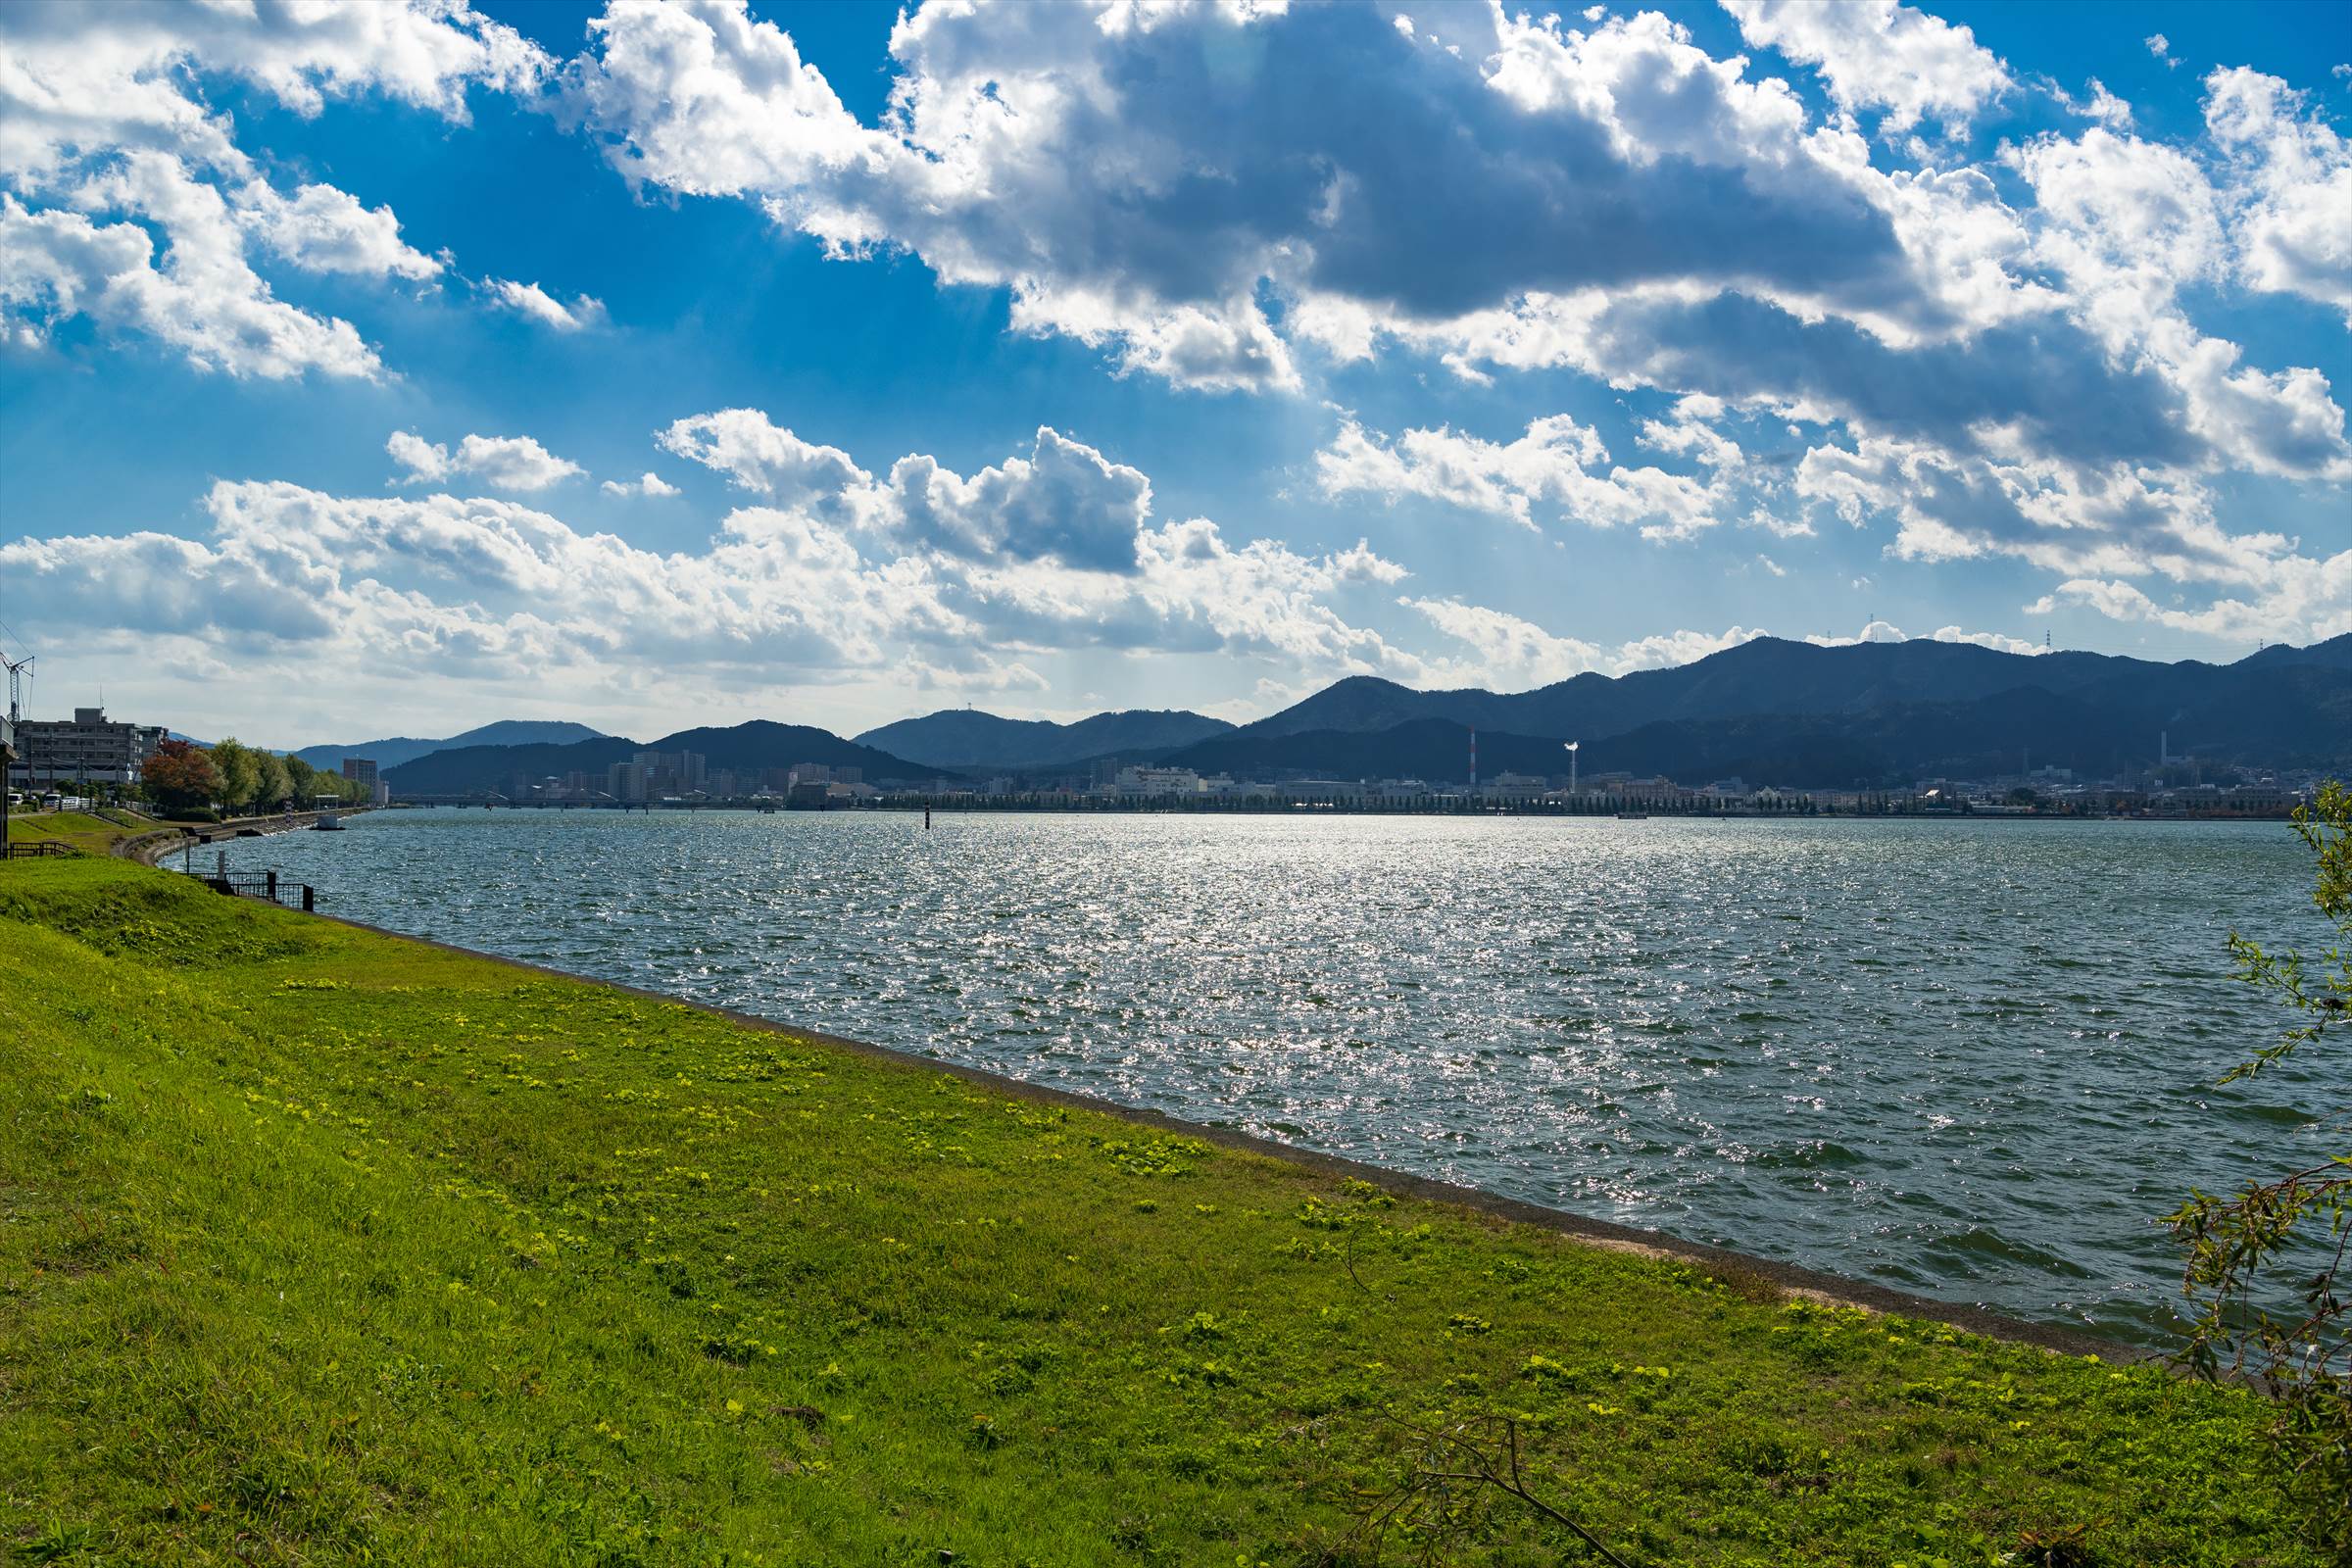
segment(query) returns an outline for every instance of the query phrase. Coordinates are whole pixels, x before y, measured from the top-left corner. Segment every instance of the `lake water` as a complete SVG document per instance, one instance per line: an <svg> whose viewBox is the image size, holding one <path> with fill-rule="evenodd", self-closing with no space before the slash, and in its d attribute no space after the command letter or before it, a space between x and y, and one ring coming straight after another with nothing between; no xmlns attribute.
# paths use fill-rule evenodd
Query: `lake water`
<svg viewBox="0 0 2352 1568"><path fill-rule="evenodd" d="M2347 1071L2314 1062L2222 1091L2213 1080L2280 1028L2283 1011L2229 977L2227 931L2321 947L2305 851L2284 824L942 814L928 834L919 815L447 810L363 815L340 835L298 833L236 844L229 862L318 884L324 911L605 977L1903 1289L2144 1341L2160 1336L2178 1298L2177 1255L2152 1220L2196 1184L2215 1189L2321 1147L2308 1110L2344 1102Z"/></svg>

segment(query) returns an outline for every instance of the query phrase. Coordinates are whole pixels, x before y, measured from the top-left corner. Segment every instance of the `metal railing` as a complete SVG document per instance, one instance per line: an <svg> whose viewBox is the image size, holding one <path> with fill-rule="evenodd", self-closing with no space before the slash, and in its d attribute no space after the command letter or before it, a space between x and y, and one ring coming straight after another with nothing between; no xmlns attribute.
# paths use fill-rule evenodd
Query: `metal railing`
<svg viewBox="0 0 2352 1568"><path fill-rule="evenodd" d="M64 844L52 841L12 842L0 847L0 859L27 858L70 856L78 852Z"/></svg>
<svg viewBox="0 0 2352 1568"><path fill-rule="evenodd" d="M315 888L311 885L281 880L276 870L262 872L232 872L202 875L200 879L217 892L226 895L263 900L315 913Z"/></svg>

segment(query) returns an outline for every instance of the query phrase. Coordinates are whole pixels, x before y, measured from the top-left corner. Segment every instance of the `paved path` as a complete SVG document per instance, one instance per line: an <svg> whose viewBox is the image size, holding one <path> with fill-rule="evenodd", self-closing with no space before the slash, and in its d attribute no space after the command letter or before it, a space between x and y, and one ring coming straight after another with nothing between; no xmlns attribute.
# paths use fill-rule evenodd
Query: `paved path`
<svg viewBox="0 0 2352 1568"><path fill-rule="evenodd" d="M166 857L192 846L201 846L244 837L306 828L320 815L353 816L366 808L352 808L327 812L310 811L228 819L220 822L170 825L116 842L114 855L153 866Z"/></svg>

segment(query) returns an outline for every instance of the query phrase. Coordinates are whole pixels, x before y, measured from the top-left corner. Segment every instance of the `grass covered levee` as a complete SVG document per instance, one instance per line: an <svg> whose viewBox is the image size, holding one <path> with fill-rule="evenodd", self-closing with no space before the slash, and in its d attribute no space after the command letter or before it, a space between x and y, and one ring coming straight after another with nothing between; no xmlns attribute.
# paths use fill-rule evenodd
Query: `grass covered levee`
<svg viewBox="0 0 2352 1568"><path fill-rule="evenodd" d="M0 1551L72 1563L1269 1565L1601 1561L1558 1514L1630 1563L2285 1564L2308 1560L2271 1485L2253 1395L1779 1296L1763 1283L1610 1250L1091 1111L1076 1111L684 1007L220 897L172 874L89 858L0 865ZM1464 1476L1517 1439L1525 1498Z"/></svg>

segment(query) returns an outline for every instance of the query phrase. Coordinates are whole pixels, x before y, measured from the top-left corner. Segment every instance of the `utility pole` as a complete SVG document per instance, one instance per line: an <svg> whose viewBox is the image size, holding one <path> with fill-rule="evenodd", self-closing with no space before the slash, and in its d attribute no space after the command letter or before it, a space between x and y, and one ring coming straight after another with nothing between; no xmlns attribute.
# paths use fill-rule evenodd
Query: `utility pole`
<svg viewBox="0 0 2352 1568"><path fill-rule="evenodd" d="M21 704L23 675L32 669L36 662L35 657L29 655L22 661L10 662L0 655L0 665L5 667L9 676L10 692L10 718L12 726L22 721Z"/></svg>
<svg viewBox="0 0 2352 1568"><path fill-rule="evenodd" d="M8 810L8 796L13 770L18 728L22 720L21 702L23 676L34 666L35 657L28 654L24 660L12 662L0 655L0 666L6 666L10 690L9 712L4 736L0 736L0 847L6 844Z"/></svg>

